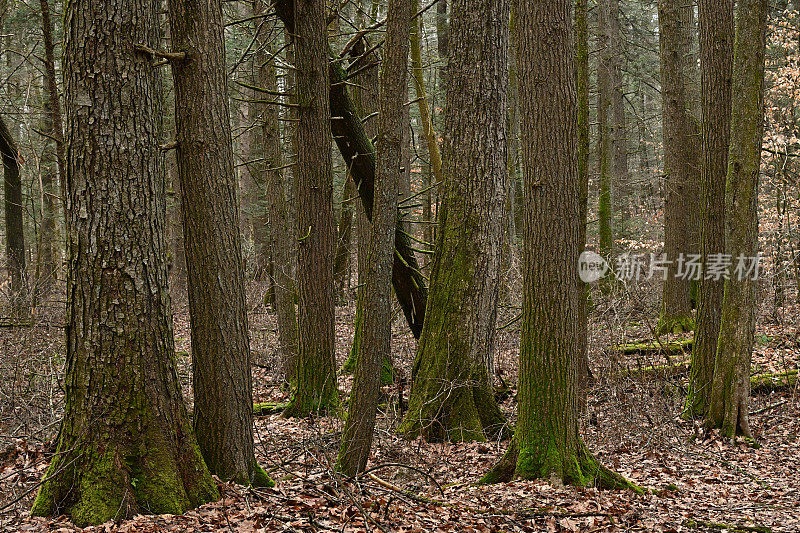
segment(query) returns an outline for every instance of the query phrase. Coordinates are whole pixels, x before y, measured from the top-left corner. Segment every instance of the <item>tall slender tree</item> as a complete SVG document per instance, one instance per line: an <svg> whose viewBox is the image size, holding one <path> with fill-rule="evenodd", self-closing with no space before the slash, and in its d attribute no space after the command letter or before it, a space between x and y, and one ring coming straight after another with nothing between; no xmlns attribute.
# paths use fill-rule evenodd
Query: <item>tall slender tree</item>
<svg viewBox="0 0 800 533"><path fill-rule="evenodd" d="M693 88L696 80L697 61L694 53L694 6L682 0L660 0L658 4L663 122L665 186L664 229L666 261L671 261L664 281L661 310L657 329L659 333L668 332L678 333L693 330L691 294L691 280L680 276L678 260L681 254L697 253L699 221L697 212L700 206L697 200L699 189L699 123L695 113L698 107L697 94Z"/></svg>
<svg viewBox="0 0 800 533"><path fill-rule="evenodd" d="M147 55L137 52L135 44L157 47L158 0L133 0L126 2L71 2L66 5L64 69L66 92L67 287L65 410L56 450L31 512L37 516L67 515L80 526L133 517L137 513L180 513L218 497L217 489L198 448L182 398L176 367L165 258L165 187L158 136L160 83Z"/></svg>
<svg viewBox="0 0 800 533"><path fill-rule="evenodd" d="M506 481L516 476L524 478L556 478L570 484L616 488L636 488L620 476L601 466L584 445L578 432L577 365L584 347L578 340L581 318L579 309L585 293L579 289L577 264L581 246L580 187L578 160L577 102L573 10L573 0L553 0L549 2L514 0L517 64L519 69L521 114L529 119L522 122L526 214L523 251L524 285L519 387L519 413L514 438L508 452L493 470L484 477L484 482Z"/></svg>
<svg viewBox="0 0 800 533"><path fill-rule="evenodd" d="M177 156L186 257L192 344L194 407L194 427L203 456L211 472L239 483L266 485L272 483L255 461L253 438L251 360L244 283L244 264L242 254L228 99L221 0L169 0L171 40L173 47L185 56L173 58L172 67L175 90L175 105Z"/></svg>
<svg viewBox="0 0 800 533"><path fill-rule="evenodd" d="M297 138L298 150L296 168L299 178L298 198L299 224L298 286L299 296L299 350L295 372L296 388L293 398L285 412L285 416L302 416L332 408L338 401L334 347L334 294L333 279L334 229L332 201L332 169L330 143L331 136L327 31L325 0L310 0L294 3L293 32L295 36L296 95L299 119Z"/></svg>
<svg viewBox="0 0 800 533"><path fill-rule="evenodd" d="M701 258L703 265L708 265L710 259L718 258L725 253L725 188L731 127L731 80L734 37L733 0L698 0L700 33L701 97L702 118L701 123L702 148L701 167ZM703 273L699 291L695 338L692 355L689 389L684 415L691 417L702 417L707 413L711 393L724 287L723 280Z"/></svg>
<svg viewBox="0 0 800 533"><path fill-rule="evenodd" d="M448 60L444 136L445 184L425 323L414 364L409 409L399 430L410 438L421 435L430 440L481 440L502 435L506 432L505 419L495 401L492 386L492 364L507 183L507 100L509 0L451 0L449 56Z"/></svg>
<svg viewBox="0 0 800 533"><path fill-rule="evenodd" d="M392 305L391 282L395 234L398 214L397 198L403 174L410 172L403 160L405 90L408 86L407 71L409 43L407 28L411 17L411 0L390 0L387 9L386 35L383 64L381 73L375 192L364 294L362 298L363 325L358 350L355 376L338 461L339 467L344 474L352 476L363 471L367 464L373 436L377 408L380 395L381 368L384 361L390 357Z"/></svg>
<svg viewBox="0 0 800 533"><path fill-rule="evenodd" d="M736 259L734 272L724 285L724 295L711 398L707 420L709 426L719 428L724 436L731 438L738 434L751 437L748 417L750 385L750 371L758 305L756 300L758 243L758 196L764 126L764 87L766 36L768 12L768 0L740 0L737 10L735 48L732 75L732 91L734 103L732 107L731 134L726 189L726 252Z"/></svg>

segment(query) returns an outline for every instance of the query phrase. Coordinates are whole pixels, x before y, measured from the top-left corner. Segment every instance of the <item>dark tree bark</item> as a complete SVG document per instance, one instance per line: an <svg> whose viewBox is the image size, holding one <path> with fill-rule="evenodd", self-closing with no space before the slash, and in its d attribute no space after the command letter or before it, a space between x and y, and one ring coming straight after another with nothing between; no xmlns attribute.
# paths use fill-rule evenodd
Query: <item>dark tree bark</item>
<svg viewBox="0 0 800 533"><path fill-rule="evenodd" d="M589 85L590 81L589 60L588 0L575 0L575 37L578 111L577 116L578 138L578 174L580 186L580 219L581 223L579 241L580 247L586 247L587 238L589 184L590 124ZM584 294L578 310L580 327L578 339L581 356L578 362L578 382L579 404L581 412L585 411L588 391L588 381L590 373L588 355L588 302L589 294L587 285L578 280L579 290Z"/></svg>
<svg viewBox="0 0 800 533"><path fill-rule="evenodd" d="M575 485L639 489L599 464L583 443L578 432L577 367L583 348L577 340L582 318L579 311L584 294L579 288L577 264L581 246L580 185L578 174L578 148L576 75L572 0L555 0L548 2L514 0L517 63L520 75L520 112L529 119L522 122L526 213L523 261L524 284L519 393L519 416L512 445L500 463L484 478L484 482L506 481L514 477L556 479Z"/></svg>
<svg viewBox="0 0 800 533"><path fill-rule="evenodd" d="M185 61L173 61L178 172L181 185L181 203L187 266L190 321L191 325L194 398L194 427L203 456L211 472L226 480L263 485L272 483L255 461L253 442L251 360L244 285L244 265L242 256L227 86L221 0L169 0L171 38L174 50L186 53Z"/></svg>
<svg viewBox="0 0 800 533"><path fill-rule="evenodd" d="M136 51L135 44L157 47L157 0L133 0L125 3L75 2L67 3L65 56L67 176L67 228L68 242L65 406L56 452L32 509L33 516L68 516L79 526L132 517L137 513L178 514L218 497L216 485L206 467L194 437L180 391L176 368L165 260L165 186L156 125L160 115L158 75L147 56Z"/></svg>
<svg viewBox="0 0 800 533"><path fill-rule="evenodd" d="M365 470L369 457L380 393L382 361L391 357L391 320L392 312L391 277L398 210L397 197L403 175L409 172L409 168L403 168L404 112L407 85L408 42L407 31L411 15L411 0L390 0L387 9L386 38L384 46L384 58L380 82L379 117L374 205L364 294L362 299L363 319L353 386L338 459L338 467L346 476L353 476Z"/></svg>
<svg viewBox="0 0 800 533"><path fill-rule="evenodd" d="M298 284L299 296L299 349L295 373L296 390L284 416L306 416L311 413L327 411L335 406L338 400L334 346L334 305L333 282L334 228L332 201L332 171L330 141L331 134L330 89L327 40L326 5L325 0L310 0L295 3L294 24L289 26L295 36L296 94L299 120L297 137L298 151L296 167L299 178L298 198L299 224Z"/></svg>
<svg viewBox="0 0 800 533"><path fill-rule="evenodd" d="M706 425L720 429L723 436L732 438L739 433L751 438L748 416L750 387L750 374L757 310L757 274L737 270L750 262L738 263L758 256L758 196L764 126L764 92L765 58L768 6L767 0L740 0L737 6L735 51L732 72L732 91L733 97L730 144L726 191L726 251L735 259L736 269L724 285L724 295L711 398Z"/></svg>
<svg viewBox="0 0 800 533"><path fill-rule="evenodd" d="M348 92L346 81L348 76L338 60L330 61L330 105L331 115L337 118L331 122L332 134L343 159L347 164L358 189L360 198L367 218L372 218L372 209L375 166L375 156L374 147L364 128L361 115L357 110ZM424 276L421 274L410 237L404 231L398 231L395 236L395 255L392 278L395 295L403 311L412 333L418 338L422 330L427 297L427 290ZM287 28L294 28L294 5L292 0L273 0L278 16Z"/></svg>
<svg viewBox="0 0 800 533"><path fill-rule="evenodd" d="M701 124L702 146L701 174L701 257L703 265L708 265L709 256L725 253L725 188L731 127L731 80L734 38L733 0L699 0L699 7L702 117ZM707 412L711 393L724 287L723 280L705 277L705 272L700 283L695 338L693 347L690 380L685 415L691 417L703 417Z"/></svg>
<svg viewBox="0 0 800 533"><path fill-rule="evenodd" d="M409 409L399 429L407 438L423 437L431 441L463 441L493 439L506 433L505 419L494 399L492 384L492 367L507 183L507 99L509 2L505 0L451 0L450 28L454 38L450 41L444 135L445 185L425 324L414 364Z"/></svg>
<svg viewBox="0 0 800 533"><path fill-rule="evenodd" d="M295 305L296 297L294 277L296 258L292 241L295 234L293 230L289 202L285 194L287 177L283 169L284 165L279 124L279 114L277 106L262 104L262 121L264 162L264 184L261 188L269 222L269 244L274 265L272 274L275 290L275 308L277 319L281 359L286 377L293 380L298 347L298 326ZM262 29L262 34L257 41L259 46L256 57L259 85L267 90L278 91L277 76L274 64L269 60L273 53L272 48L266 41L268 37L266 29ZM259 13L266 13L267 7L265 0L258 0L255 5Z"/></svg>
<svg viewBox="0 0 800 533"><path fill-rule="evenodd" d="M664 281L661 311L657 328L658 333L691 331L693 327L691 293L691 281L678 276L678 259L681 254L696 253L699 222L697 197L699 192L699 126L695 113L698 101L692 87L696 79L696 56L692 53L695 27L693 5L682 0L660 0L658 4L661 70L665 183L664 233L665 237L664 253L670 264Z"/></svg>
<svg viewBox="0 0 800 533"><path fill-rule="evenodd" d="M599 253L609 259L613 253L614 233L614 187L617 183L614 174L615 132L614 113L614 104L616 88L616 64L614 39L618 13L618 0L598 0L598 39L599 45L598 78L598 130L599 134L598 157L600 172L598 202L599 230Z"/></svg>
<svg viewBox="0 0 800 533"><path fill-rule="evenodd" d="M352 234L354 209L353 208L356 192L355 186L351 178L348 174L344 185L342 189L341 204L341 209L337 234L338 235L334 265L334 281L337 292L340 298L343 296L346 283L346 277L348 270L348 266L350 255L350 247Z"/></svg>
<svg viewBox="0 0 800 533"><path fill-rule="evenodd" d="M4 205L6 240L6 250L11 291L12 307L13 314L23 314L27 306L25 293L27 289L24 226L22 198L22 186L19 153L14 139L5 121L0 116L0 150L4 171Z"/></svg>

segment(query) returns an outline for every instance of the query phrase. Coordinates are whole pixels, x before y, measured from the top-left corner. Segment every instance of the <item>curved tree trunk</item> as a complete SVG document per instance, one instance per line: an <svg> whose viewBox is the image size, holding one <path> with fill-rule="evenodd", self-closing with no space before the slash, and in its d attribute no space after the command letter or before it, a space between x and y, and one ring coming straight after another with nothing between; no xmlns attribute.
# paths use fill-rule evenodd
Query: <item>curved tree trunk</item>
<svg viewBox="0 0 800 533"><path fill-rule="evenodd" d="M507 101L509 0L451 0L450 30L455 38L450 41L444 136L445 156L444 197L425 322L414 365L409 410L398 430L410 439L421 435L429 441L459 441L492 439L507 432L504 417L494 399L491 372L494 344L507 183Z"/></svg>
<svg viewBox="0 0 800 533"><path fill-rule="evenodd" d="M194 397L194 427L203 456L210 470L222 478L242 483L271 484L255 461L252 422L251 358L244 286L244 267L241 244L228 100L221 0L169 0L171 39L174 50L186 53L185 61L173 61L178 172L180 181L191 329Z"/></svg>
<svg viewBox="0 0 800 533"><path fill-rule="evenodd" d="M139 0L122 3L71 2L67 5L65 58L67 169L67 220L68 248L65 407L56 453L32 509L33 516L67 515L80 526L133 517L137 513L177 514L218 497L216 485L206 467L194 437L180 391L175 361L165 258L165 185L157 134L159 82L148 57L134 50L135 43L157 47L157 1Z"/></svg>
<svg viewBox="0 0 800 533"><path fill-rule="evenodd" d="M618 475L601 466L587 450L578 432L577 367L583 348L577 340L581 323L580 306L585 293L579 289L577 262L580 252L580 181L578 177L578 149L576 76L572 13L573 0L553 0L549 2L531 2L515 0L517 61L520 75L520 103L522 116L530 118L522 123L526 212L523 262L524 272L523 316L520 356L519 415L513 442L505 456L483 481L488 482L505 481L517 476L524 478L556 478L572 485L636 488Z"/></svg>
<svg viewBox="0 0 800 533"><path fill-rule="evenodd" d="M734 37L733 0L699 0L702 113L701 130L702 140L701 191L701 258L703 265L707 265L711 256L725 253L725 187L728 164L731 112L731 79ZM703 276L699 290L699 302L696 320L695 342L693 346L689 389L685 410L686 417L703 417L707 412L711 393L724 287L723 280Z"/></svg>
<svg viewBox="0 0 800 533"><path fill-rule="evenodd" d="M758 306L756 299L758 270L746 271L747 267L755 265L749 259L758 256L758 196L764 126L764 91L765 57L768 4L767 0L740 0L737 10L735 51L732 76L732 90L736 104L732 108L730 151L726 190L726 250L734 259L736 267L725 284L720 328L710 406L706 422L708 426L720 428L722 435L731 438L738 434L751 437L748 418L750 385L750 371Z"/></svg>
<svg viewBox="0 0 800 533"><path fill-rule="evenodd" d="M658 4L662 94L665 184L664 232L665 238L664 252L670 264L664 281L661 311L657 328L658 333L678 333L693 330L691 294L691 280L679 277L678 260L680 254L696 253L697 202L699 161L700 152L698 148L699 125L695 117L696 100L691 87L695 81L696 59L693 53L694 6L681 0L660 0Z"/></svg>

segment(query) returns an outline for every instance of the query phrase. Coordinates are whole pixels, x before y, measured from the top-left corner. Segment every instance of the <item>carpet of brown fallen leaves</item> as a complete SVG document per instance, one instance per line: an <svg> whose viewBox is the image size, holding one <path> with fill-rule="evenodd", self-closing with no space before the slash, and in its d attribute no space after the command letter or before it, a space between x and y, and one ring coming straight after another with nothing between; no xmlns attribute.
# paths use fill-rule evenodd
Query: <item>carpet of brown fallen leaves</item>
<svg viewBox="0 0 800 533"><path fill-rule="evenodd" d="M369 473L357 479L343 479L332 472L342 425L338 418L282 419L278 414L258 418L255 423L258 459L278 483L274 489L253 489L221 483L223 499L178 516L145 516L85 529L89 531L149 532L262 531L664 531L721 531L723 523L734 531L800 531L800 390L786 390L752 398L752 424L760 448L726 442L679 418L686 375L621 377L620 369L664 363L664 356L632 356L626 360L605 347L650 337L648 318L657 315L647 287L598 304L593 312L590 335L593 382L583 434L589 448L606 464L648 490L647 494L559 486L547 481L522 481L480 488L474 483L503 453L507 443L438 444L402 440L394 432L400 417L397 385L386 388ZM0 531L75 531L66 517L32 518L27 513L51 453L62 409L61 371L63 366L60 305L57 301L31 328L0 329ZM275 319L259 302L263 287L252 287L251 332L254 360L255 401L285 401L289 394L277 369ZM800 367L799 309L787 306L777 315L762 309L753 371L792 369ZM515 384L519 328L515 325L499 331L497 366L505 382ZM192 401L186 305L175 304L176 345L186 401ZM416 346L398 318L394 331L394 358L407 376ZM348 305L337 310L337 358L343 362L352 338L353 307ZM503 308L498 324L511 322L518 311L513 304ZM502 405L513 424L516 405L512 394ZM352 378L341 376L340 390L349 391Z"/></svg>

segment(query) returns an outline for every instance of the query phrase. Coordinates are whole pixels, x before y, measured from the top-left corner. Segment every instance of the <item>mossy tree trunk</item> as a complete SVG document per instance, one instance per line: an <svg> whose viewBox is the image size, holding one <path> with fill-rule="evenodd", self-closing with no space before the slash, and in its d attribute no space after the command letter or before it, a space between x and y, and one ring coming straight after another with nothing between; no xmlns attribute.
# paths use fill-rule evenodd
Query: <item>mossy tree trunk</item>
<svg viewBox="0 0 800 533"><path fill-rule="evenodd" d="M270 484L255 460L252 421L251 357L244 285L244 265L241 242L236 177L234 170L221 0L169 0L171 42L175 50L186 53L185 61L172 61L174 84L178 173L181 184L181 203L187 266L187 278L192 346L194 405L194 428L204 458L211 472L224 479L243 483Z"/></svg>
<svg viewBox="0 0 800 533"><path fill-rule="evenodd" d="M678 276L678 259L681 254L697 253L696 228L698 224L699 160L700 152L698 148L699 126L695 113L697 101L693 87L696 77L696 56L692 53L694 40L694 6L681 0L659 0L658 7L661 67L665 188L664 229L665 241L664 252L670 264L663 285L661 310L657 329L658 333L679 333L693 330L691 291L691 280Z"/></svg>
<svg viewBox="0 0 800 533"><path fill-rule="evenodd" d="M397 198L403 176L410 171L405 164L403 151L405 122L404 111L407 85L408 43L407 30L411 15L411 0L389 0L387 11L386 36L384 47L384 58L380 80L379 119L377 147L377 165L375 181L375 191L364 293L362 299L363 319L354 380L338 460L338 467L345 475L352 476L365 470L369 458L380 394L382 362L390 357L392 305L391 282L395 234L398 211Z"/></svg>
<svg viewBox="0 0 800 533"><path fill-rule="evenodd" d="M617 0L598 0L598 38L599 54L597 80L598 86L597 108L599 138L598 145L599 183L598 203L599 231L599 253L609 260L613 254L614 232L613 195L614 179L614 154L615 142L614 137L613 94L615 90L615 64L613 39L612 18L617 17L618 7Z"/></svg>
<svg viewBox="0 0 800 533"><path fill-rule="evenodd" d="M449 43L448 74L444 134L445 185L425 323L414 363L409 410L398 430L409 438L422 437L431 441L467 441L498 437L506 432L505 419L494 399L491 376L499 284L499 275L507 186L507 101L509 0L481 1L452 0L450 20L451 39Z"/></svg>
<svg viewBox="0 0 800 533"><path fill-rule="evenodd" d="M22 185L18 149L10 129L0 116L0 153L4 170L4 210L5 220L6 250L12 302L12 312L16 315L26 314L27 305L26 300L27 281L26 274L26 256L22 196Z"/></svg>
<svg viewBox="0 0 800 533"><path fill-rule="evenodd" d="M343 298L350 255L350 248L352 237L354 207L354 203L356 192L355 186L349 174L346 177L341 196L341 210L339 220L337 235L337 241L334 265L334 282L339 298Z"/></svg>
<svg viewBox="0 0 800 533"><path fill-rule="evenodd" d="M79 527L132 516L139 513L180 513L218 497L217 489L197 445L181 395L176 369L165 258L165 185L157 132L160 86L149 57L134 50L135 43L157 47L158 2L139 0L123 3L71 2L67 5L65 58L67 174L67 289L65 411L54 456L31 512L37 516L68 515Z"/></svg>
<svg viewBox="0 0 800 533"><path fill-rule="evenodd" d="M577 368L583 347L578 341L581 317L579 309L585 292L579 290L577 264L581 246L580 189L578 159L577 102L573 13L573 1L530 2L515 0L517 62L520 74L520 103L522 116L529 117L522 124L526 213L523 260L524 284L519 383L519 413L514 438L507 454L485 478L484 482L507 481L516 476L523 478L557 478L574 485L610 487L633 487L627 481L601 466L587 450L578 433Z"/></svg>
<svg viewBox="0 0 800 533"><path fill-rule="evenodd" d="M701 131L701 257L703 265L707 265L710 257L725 253L725 187L728 164L731 112L731 77L734 39L733 0L699 0L701 84L701 106L702 110ZM701 417L706 414L710 401L724 287L723 280L706 277L704 272L699 289L698 306L688 395L684 414L688 417Z"/></svg>
<svg viewBox="0 0 800 533"><path fill-rule="evenodd" d="M326 8L326 0L311 0L294 3L292 32L295 36L296 94L299 120L297 135L298 150L296 168L298 175L298 230L299 242L298 265L299 318L299 349L295 372L296 386L293 398L285 412L285 416L304 416L316 412L324 412L336 406L338 399L334 346L334 290L333 283L334 227L332 197L331 124Z"/></svg>
<svg viewBox="0 0 800 533"><path fill-rule="evenodd" d="M279 112L277 106L261 103L261 110L264 163L264 184L261 189L269 226L268 233L270 253L273 258L273 279L281 361L287 378L293 381L298 349L298 331L297 314L295 306L296 296L295 286L296 256L291 242L295 232L292 227L295 222L291 220L289 201L286 196L286 180L279 123ZM270 91L278 91L277 74L274 63L269 59L274 55L276 47L270 42L269 30L262 28L257 39L256 63L257 63L259 86ZM254 4L257 14L266 14L268 7L264 0L259 0Z"/></svg>
<svg viewBox="0 0 800 533"><path fill-rule="evenodd" d="M732 107L731 133L726 192L726 251L735 258L736 269L725 283L721 320L710 406L706 422L709 426L721 428L723 436L733 438L737 433L751 437L748 418L750 386L750 369L754 340L757 306L757 272L746 272L742 267L755 266L744 258L755 258L758 254L758 197L764 124L764 87L766 32L768 9L768 0L741 0L737 7L735 48L732 78L732 91L735 103Z"/></svg>

